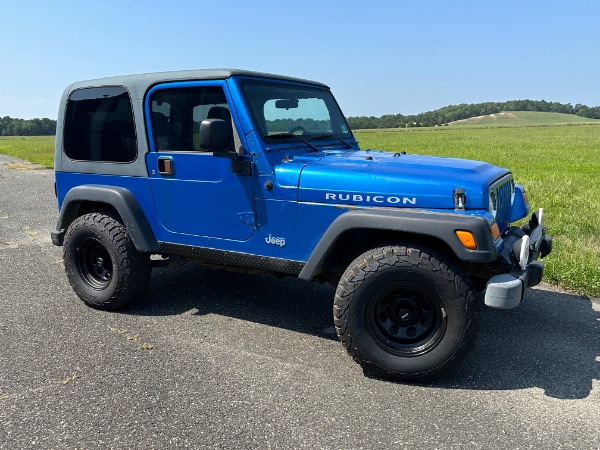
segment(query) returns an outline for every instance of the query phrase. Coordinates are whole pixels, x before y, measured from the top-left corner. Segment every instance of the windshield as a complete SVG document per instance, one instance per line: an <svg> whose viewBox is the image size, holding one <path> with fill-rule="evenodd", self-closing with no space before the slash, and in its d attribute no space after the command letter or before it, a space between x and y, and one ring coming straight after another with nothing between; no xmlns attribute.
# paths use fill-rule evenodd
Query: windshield
<svg viewBox="0 0 600 450"><path fill-rule="evenodd" d="M333 96L328 89L316 87L310 87L258 81L244 81L241 86L258 129L265 141L270 142L293 135L301 136L305 139L329 137L344 139L352 136L348 125Z"/></svg>

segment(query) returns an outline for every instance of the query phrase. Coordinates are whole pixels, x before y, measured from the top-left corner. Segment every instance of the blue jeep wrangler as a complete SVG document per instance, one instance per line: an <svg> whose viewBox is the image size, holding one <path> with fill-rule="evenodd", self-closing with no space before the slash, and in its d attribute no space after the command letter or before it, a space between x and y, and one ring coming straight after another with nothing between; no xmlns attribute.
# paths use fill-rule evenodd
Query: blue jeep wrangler
<svg viewBox="0 0 600 450"><path fill-rule="evenodd" d="M527 195L508 170L482 162L368 150L362 152L329 88L319 82L241 70L198 70L116 77L75 83L65 90L60 105L55 154L56 189L60 213L51 241L64 248L65 272L76 294L91 307L111 310L123 307L144 294L154 264L190 260L227 269L295 276L307 281L328 282L337 287L333 309L336 331L346 350L369 373L391 379L420 380L440 374L457 364L473 346L479 326L479 298L493 308L513 308L521 302L525 289L541 282L544 265L536 260L551 252L551 238L544 233L542 208L523 227L510 226L530 213Z"/></svg>

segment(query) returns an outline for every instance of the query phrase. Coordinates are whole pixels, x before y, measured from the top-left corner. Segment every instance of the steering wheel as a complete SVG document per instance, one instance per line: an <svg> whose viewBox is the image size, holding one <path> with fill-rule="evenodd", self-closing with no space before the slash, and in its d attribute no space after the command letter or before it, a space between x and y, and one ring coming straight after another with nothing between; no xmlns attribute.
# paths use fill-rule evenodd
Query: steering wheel
<svg viewBox="0 0 600 450"><path fill-rule="evenodd" d="M303 126L299 125L294 127L287 132L290 134L292 134L297 131L302 131L302 135L303 134L307 131L306 130Z"/></svg>

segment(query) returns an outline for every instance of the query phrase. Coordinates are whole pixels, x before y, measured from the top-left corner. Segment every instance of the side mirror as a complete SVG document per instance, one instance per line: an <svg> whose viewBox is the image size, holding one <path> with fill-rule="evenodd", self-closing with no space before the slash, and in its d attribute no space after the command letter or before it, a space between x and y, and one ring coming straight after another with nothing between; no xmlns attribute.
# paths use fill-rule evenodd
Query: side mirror
<svg viewBox="0 0 600 450"><path fill-rule="evenodd" d="M231 123L220 119L214 118L201 121L199 131L199 144L201 148L209 151L213 151L213 156L218 157L231 159L231 171L239 175L252 176L252 164L250 159L244 159L232 149L232 144L233 136Z"/></svg>
<svg viewBox="0 0 600 450"><path fill-rule="evenodd" d="M231 124L221 119L218 119L208 119L201 121L199 131L199 144L201 148L210 151L224 153L222 152L229 153L232 133Z"/></svg>

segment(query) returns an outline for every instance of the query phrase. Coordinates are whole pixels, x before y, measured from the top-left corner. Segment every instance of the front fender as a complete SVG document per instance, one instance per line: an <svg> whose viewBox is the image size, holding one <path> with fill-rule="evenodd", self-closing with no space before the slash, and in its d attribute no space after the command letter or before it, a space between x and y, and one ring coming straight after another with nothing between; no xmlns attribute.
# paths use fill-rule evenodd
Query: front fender
<svg viewBox="0 0 600 450"><path fill-rule="evenodd" d="M100 185L82 185L72 188L66 195L61 208L55 230L51 231L52 241L55 245L62 245L64 234L69 225L77 218L81 204L85 202L91 202L109 205L116 209L128 231L137 250L143 252L159 252L159 246L157 240L144 212L133 194L128 190L120 187Z"/></svg>
<svg viewBox="0 0 600 450"><path fill-rule="evenodd" d="M458 259L465 262L482 263L487 263L497 259L497 251L490 230L490 225L484 217L473 215L431 211L407 210L384 210L362 209L347 212L337 217L328 228L314 249L298 278L309 280L318 273L320 268L337 239L346 231L354 229L368 229L384 231L388 231L434 237L443 241L452 249ZM469 250L463 246L456 234L456 230L471 231L477 243L477 250Z"/></svg>

